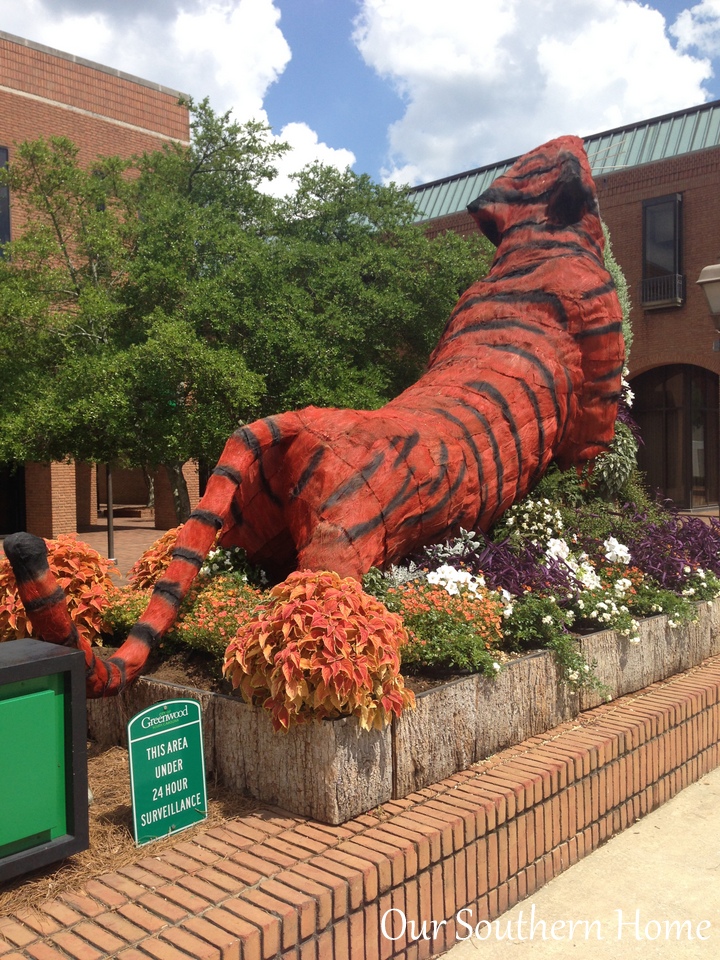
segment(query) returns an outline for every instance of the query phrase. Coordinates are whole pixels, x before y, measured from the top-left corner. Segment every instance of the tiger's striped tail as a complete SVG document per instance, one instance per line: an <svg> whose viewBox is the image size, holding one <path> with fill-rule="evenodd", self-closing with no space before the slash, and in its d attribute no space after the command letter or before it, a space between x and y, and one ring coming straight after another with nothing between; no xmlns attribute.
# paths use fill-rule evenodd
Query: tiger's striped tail
<svg viewBox="0 0 720 960"><path fill-rule="evenodd" d="M70 617L65 596L48 564L46 543L42 538L26 533L17 533L5 538L3 546L17 582L18 592L36 637L47 642L78 649L84 653L88 678L102 671L102 664L96 658L89 641L78 629Z"/></svg>

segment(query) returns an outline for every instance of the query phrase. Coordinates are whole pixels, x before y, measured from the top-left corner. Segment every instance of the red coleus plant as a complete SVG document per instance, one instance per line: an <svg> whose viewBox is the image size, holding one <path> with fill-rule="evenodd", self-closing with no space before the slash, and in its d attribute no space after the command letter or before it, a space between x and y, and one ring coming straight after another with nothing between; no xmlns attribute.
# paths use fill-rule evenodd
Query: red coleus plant
<svg viewBox="0 0 720 960"><path fill-rule="evenodd" d="M156 540L140 557L134 564L128 575L128 582L133 588L142 590L154 586L156 582L160 578L171 562L171 552L176 542L178 534L183 525L181 523L178 527L172 528Z"/></svg>
<svg viewBox="0 0 720 960"><path fill-rule="evenodd" d="M54 539L46 540L48 551L48 563L66 597L70 617L91 643L99 643L104 629L103 616L109 605L109 597L115 590L111 577L118 574L115 564L73 535L61 535ZM9 562L5 557L0 562L0 641L15 639L32 636L30 624L17 591L16 581Z"/></svg>
<svg viewBox="0 0 720 960"><path fill-rule="evenodd" d="M359 583L351 578L343 579L334 572L298 571L270 590L269 599L258 606L253 619L241 628L226 650L224 672L248 702L263 705L271 714L274 728L279 731L309 720L355 715L364 729L380 728L406 707L414 706L414 694L405 688L400 671L400 648L408 639L400 619L375 598L363 592Z"/></svg>

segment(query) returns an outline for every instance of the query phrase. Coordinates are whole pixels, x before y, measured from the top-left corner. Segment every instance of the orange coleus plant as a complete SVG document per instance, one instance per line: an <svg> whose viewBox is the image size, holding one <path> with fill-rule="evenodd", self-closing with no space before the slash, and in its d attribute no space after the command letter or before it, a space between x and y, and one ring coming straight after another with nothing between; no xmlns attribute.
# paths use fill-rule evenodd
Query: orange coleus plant
<svg viewBox="0 0 720 960"><path fill-rule="evenodd" d="M399 617L389 612L379 600L363 592L358 581L330 572L297 571L270 591L269 599L257 607L253 619L242 627L226 650L224 672L248 702L263 705L271 714L276 731L313 719L356 716L364 729L378 729L415 702L413 693L405 688L400 671L400 648L408 639Z"/></svg>
<svg viewBox="0 0 720 960"><path fill-rule="evenodd" d="M153 586L162 575L171 562L171 550L175 545L178 534L183 525L170 529L155 541L141 556L134 564L128 575L128 581L133 588L142 590Z"/></svg>
<svg viewBox="0 0 720 960"><path fill-rule="evenodd" d="M61 535L54 539L45 540L48 550L48 563L66 597L70 617L91 643L99 643L104 629L103 616L109 605L109 598L116 588L110 578L118 573L115 564L73 535ZM32 636L31 627L18 593L15 578L8 560L3 557L0 563L0 641Z"/></svg>

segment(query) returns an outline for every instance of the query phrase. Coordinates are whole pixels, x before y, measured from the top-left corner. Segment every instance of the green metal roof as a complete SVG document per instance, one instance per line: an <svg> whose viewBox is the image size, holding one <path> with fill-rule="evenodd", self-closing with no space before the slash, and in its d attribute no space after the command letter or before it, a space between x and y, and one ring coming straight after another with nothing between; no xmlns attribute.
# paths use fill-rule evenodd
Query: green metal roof
<svg viewBox="0 0 720 960"><path fill-rule="evenodd" d="M715 146L720 146L720 101L713 102L586 137L584 144L595 177ZM513 164L516 157L438 180L412 188L411 197L417 207L418 221L431 220L464 211L469 203L478 197L495 179Z"/></svg>

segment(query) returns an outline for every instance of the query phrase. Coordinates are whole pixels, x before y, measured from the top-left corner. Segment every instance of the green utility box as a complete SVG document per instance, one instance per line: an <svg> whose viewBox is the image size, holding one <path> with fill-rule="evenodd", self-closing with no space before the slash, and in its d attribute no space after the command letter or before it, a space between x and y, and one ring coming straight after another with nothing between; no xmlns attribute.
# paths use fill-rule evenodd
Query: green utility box
<svg viewBox="0 0 720 960"><path fill-rule="evenodd" d="M88 798L85 677L85 660L82 652L30 639L0 642L0 882L54 862L86 848L88 844Z"/></svg>

